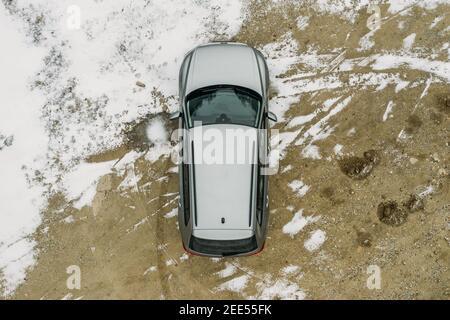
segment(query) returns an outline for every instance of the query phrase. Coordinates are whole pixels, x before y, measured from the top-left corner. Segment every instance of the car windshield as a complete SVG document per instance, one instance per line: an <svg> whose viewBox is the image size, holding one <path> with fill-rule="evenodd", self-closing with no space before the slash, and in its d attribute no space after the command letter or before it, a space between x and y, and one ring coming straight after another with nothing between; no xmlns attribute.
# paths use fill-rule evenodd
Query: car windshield
<svg viewBox="0 0 450 320"><path fill-rule="evenodd" d="M230 87L226 88L221 87L217 88L211 88L201 89L196 91L188 97L187 103L188 119L189 127L201 125L218 124L235 124L256 127L261 103L258 95L248 90L235 87Z"/></svg>

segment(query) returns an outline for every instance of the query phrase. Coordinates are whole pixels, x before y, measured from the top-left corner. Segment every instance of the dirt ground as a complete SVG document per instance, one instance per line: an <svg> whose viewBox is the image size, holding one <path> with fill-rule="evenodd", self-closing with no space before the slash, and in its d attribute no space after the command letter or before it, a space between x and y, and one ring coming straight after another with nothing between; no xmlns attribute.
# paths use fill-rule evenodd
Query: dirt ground
<svg viewBox="0 0 450 320"><path fill-rule="evenodd" d="M176 208L178 200L178 176L171 161L165 156L154 162L146 160L145 153L148 147L138 125L130 125L129 138L122 147L89 158L93 162L119 159L129 151L138 150L143 154L126 170L141 178L133 187L120 188L126 174L113 173L101 178L92 206L77 210L61 194L53 195L44 216L44 222L34 235L38 245L37 263L11 298L24 299L182 299L286 298L280 291L293 293L288 297L312 299L450 299L450 293L450 131L450 85L444 81L433 81L422 98L430 73L400 66L387 71L413 84L396 93L392 83L378 90L371 86L352 83L350 76L381 72L361 63L348 71L335 68L310 75L307 80L320 80L332 75L344 83L342 87L305 92L285 113L286 120L274 126L282 132L291 130L286 125L290 119L313 112L331 98L353 96L346 108L328 120L328 125L336 127L330 136L313 143L320 148L321 159L300 157L304 145L288 144L279 174L270 177L270 217L268 238L263 252L252 257L215 259L187 255L183 250L177 228L177 219L166 215ZM378 53L400 49L404 38L414 32L416 36L415 44L439 60L448 61L448 57L439 50L449 40L450 4L429 10L414 6L406 15L388 15L387 6L381 6L383 26L372 36L375 44L370 50L358 51L360 38L369 32L366 25L369 15L364 9L353 22L333 14L317 13L305 6L257 1L250 4L250 11L241 30L233 40L259 47L280 40L288 31L299 44L298 55L311 46L320 54L330 54L330 65L342 51L345 59L363 59ZM281 230L301 208L306 216L314 215L321 217L291 237ZM72 265L80 266L82 287L78 290L68 290L66 268ZM318 250L308 251L303 244L315 229L326 231L326 240ZM368 269L372 265L380 266L381 288L372 290L367 287ZM311 188L304 197L297 196L287 185L294 180L301 180ZM308 67L298 63L278 78L291 81ZM227 281L240 277L247 282L243 288L236 290ZM325 117L327 112L318 112L316 118L304 125L303 132ZM395 102L391 118L381 121L390 100ZM309 23L302 31L296 27L300 16L309 16ZM445 18L431 31L429 26L438 14ZM343 146L342 153L333 151L337 143ZM290 265L299 267L291 272L282 271ZM400 20L404 25L403 30L398 27Z"/></svg>

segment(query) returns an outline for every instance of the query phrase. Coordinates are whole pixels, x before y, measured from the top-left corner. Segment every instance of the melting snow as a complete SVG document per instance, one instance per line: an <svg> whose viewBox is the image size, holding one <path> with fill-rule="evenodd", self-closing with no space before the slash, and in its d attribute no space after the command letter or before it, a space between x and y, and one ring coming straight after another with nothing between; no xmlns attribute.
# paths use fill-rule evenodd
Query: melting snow
<svg viewBox="0 0 450 320"><path fill-rule="evenodd" d="M320 230L316 230L311 233L311 235L309 239L305 241L304 246L308 251L315 251L320 248L325 241L326 239L326 234L324 231Z"/></svg>
<svg viewBox="0 0 450 320"><path fill-rule="evenodd" d="M286 82L281 78L279 76L287 71L298 62L298 43L293 38L290 32L284 36L280 42L272 43L266 45L262 48L260 48L265 57L270 70L271 84L279 94L270 101L271 111L275 113L280 121L284 121L284 113L289 109L290 105L298 101L299 98L292 93L292 84Z"/></svg>
<svg viewBox="0 0 450 320"><path fill-rule="evenodd" d="M388 1L390 5L388 9L388 13L393 14L399 13L400 12L411 8L414 6L419 6L423 8L429 9L433 9L435 8L440 4L448 4L448 0L429 0L425 1L409 0L390 0Z"/></svg>
<svg viewBox="0 0 450 320"><path fill-rule="evenodd" d="M299 17L298 17L296 22L298 30L304 30L308 25L309 21L309 17L305 16L301 16Z"/></svg>
<svg viewBox="0 0 450 320"><path fill-rule="evenodd" d="M435 18L431 24L429 28L432 29L441 21L443 20L444 16L439 16Z"/></svg>
<svg viewBox="0 0 450 320"><path fill-rule="evenodd" d="M343 148L343 145L339 144L336 144L333 149L334 153L339 156L343 154L342 152Z"/></svg>
<svg viewBox="0 0 450 320"><path fill-rule="evenodd" d="M169 212L164 215L165 218L172 218L177 216L178 214L178 208L175 208L173 209Z"/></svg>
<svg viewBox="0 0 450 320"><path fill-rule="evenodd" d="M278 279L280 280L273 281L268 285L264 282L269 282L268 281L257 283L257 286L259 290L258 295L254 297L250 297L250 299L273 300L273 299L290 300L301 300L305 298L304 292L300 289L296 283L291 282L286 279Z"/></svg>
<svg viewBox="0 0 450 320"><path fill-rule="evenodd" d="M64 181L64 185L66 190L66 194L69 200L76 200L73 207L79 209L86 205L90 205L95 195L97 183L100 177L111 172L111 169L115 162L114 159L113 161L97 163L83 163L78 166L76 170L74 170L66 175Z"/></svg>
<svg viewBox="0 0 450 320"><path fill-rule="evenodd" d="M296 193L297 196L302 197L307 193L310 188L310 187L299 180L293 180L293 181L288 184L288 185L294 193Z"/></svg>
<svg viewBox="0 0 450 320"><path fill-rule="evenodd" d="M62 220L64 221L62 222L67 223L73 223L75 220L73 216L74 215L70 215Z"/></svg>
<svg viewBox="0 0 450 320"><path fill-rule="evenodd" d="M156 266L152 266L150 267L145 271L143 275L147 275L149 273L154 272L158 269L157 268Z"/></svg>
<svg viewBox="0 0 450 320"><path fill-rule="evenodd" d="M303 149L301 153L304 158L317 159L315 160L321 159L320 153L319 151L319 147L315 145L311 144L310 144Z"/></svg>
<svg viewBox="0 0 450 320"><path fill-rule="evenodd" d="M372 38L376 31L377 30L373 30L364 35L360 40L359 43L360 48L358 48L358 51L365 51L371 49L375 44L374 40Z"/></svg>
<svg viewBox="0 0 450 320"><path fill-rule="evenodd" d="M312 216L303 217L303 209L299 210L301 211L296 212L290 222L289 222L285 225L284 225L282 229L283 233L290 235L292 238L299 232L307 225L314 222L318 221L320 217L316 217Z"/></svg>
<svg viewBox="0 0 450 320"><path fill-rule="evenodd" d="M222 278L228 277L236 273L237 269L235 265L231 264L232 263L225 262L225 268L222 270L218 272L216 272L217 275Z"/></svg>
<svg viewBox="0 0 450 320"><path fill-rule="evenodd" d="M281 269L281 271L283 275L290 275L295 273L300 270L299 266L293 265L289 265L285 267Z"/></svg>
<svg viewBox="0 0 450 320"><path fill-rule="evenodd" d="M397 93L408 86L409 85L409 81L407 81L399 80L395 88L395 93Z"/></svg>
<svg viewBox="0 0 450 320"><path fill-rule="evenodd" d="M150 121L150 122L147 127L146 133L147 137L151 143L155 144L159 144L167 142L168 138L168 134L164 125L163 121L159 118L155 118Z"/></svg>
<svg viewBox="0 0 450 320"><path fill-rule="evenodd" d="M134 188L136 192L137 190L137 185L140 180L141 180L142 176L141 174L137 175L136 174L134 168L130 166L125 177L119 185L118 187L121 191L123 189Z"/></svg>
<svg viewBox="0 0 450 320"><path fill-rule="evenodd" d="M414 33L412 33L403 40L403 48L406 50L410 50L412 47L414 43L416 36L416 34Z"/></svg>
<svg viewBox="0 0 450 320"><path fill-rule="evenodd" d="M242 292L245 288L246 287L249 280L249 276L248 275L244 275L232 279L224 283L223 283L217 287L217 290L222 291L226 290L236 292Z"/></svg>
<svg viewBox="0 0 450 320"><path fill-rule="evenodd" d="M430 186L427 186L424 191L421 192L417 195L421 198L423 198L433 193L434 192L434 188L431 184Z"/></svg>
<svg viewBox="0 0 450 320"><path fill-rule="evenodd" d="M187 253L183 253L180 257L180 259L179 257L180 261L185 261L189 259L189 255Z"/></svg>
<svg viewBox="0 0 450 320"><path fill-rule="evenodd" d="M371 66L375 70L383 70L387 69L396 68L402 65L405 65L412 69L420 70L426 72L436 75L444 79L448 82L450 82L450 62L436 61L431 60L424 58L420 58L408 56L402 56L390 54L383 55L378 55L375 60L375 63Z"/></svg>

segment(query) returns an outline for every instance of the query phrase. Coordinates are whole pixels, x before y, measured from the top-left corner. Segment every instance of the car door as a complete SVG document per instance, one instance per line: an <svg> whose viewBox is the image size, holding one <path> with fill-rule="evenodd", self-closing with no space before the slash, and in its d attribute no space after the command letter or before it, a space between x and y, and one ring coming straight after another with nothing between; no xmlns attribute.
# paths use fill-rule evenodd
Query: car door
<svg viewBox="0 0 450 320"><path fill-rule="evenodd" d="M184 243L187 244L192 233L193 215L193 204L191 192L192 188L192 165L190 161L189 147L189 139L188 132L185 128L185 119L182 115L179 120L179 127L181 127L180 143L182 147L181 153L180 154L181 160L179 164L179 215L178 219L179 223L179 227L182 237Z"/></svg>
<svg viewBox="0 0 450 320"><path fill-rule="evenodd" d="M256 218L255 233L258 240L258 244L265 241L265 236L268 220L268 177L265 173L264 169L268 164L268 119L265 111L264 113L259 132L258 146L259 150L258 155L258 161L256 173L256 197L255 201L256 213ZM264 110L267 109L266 103Z"/></svg>

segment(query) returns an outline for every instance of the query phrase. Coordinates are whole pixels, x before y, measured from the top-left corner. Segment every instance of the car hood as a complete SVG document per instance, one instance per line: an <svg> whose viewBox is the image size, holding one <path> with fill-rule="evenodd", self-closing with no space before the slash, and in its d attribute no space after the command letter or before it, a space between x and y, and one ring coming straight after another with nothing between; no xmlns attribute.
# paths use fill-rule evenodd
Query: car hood
<svg viewBox="0 0 450 320"><path fill-rule="evenodd" d="M251 230L250 217L255 208L251 208L251 199L254 195L256 180L254 176L256 169L257 149L257 130L249 127L236 125L220 124L197 127L190 130L190 137L193 148L194 162L193 167L194 183L196 203L195 207L197 211L196 218L197 223L194 227L194 235L200 236L208 230L217 230L216 239L234 239L252 235L248 232L240 233L236 230ZM223 157L212 159L208 155L220 153L219 149L223 149ZM217 143L214 151L211 143L213 135L217 140L222 139L222 143ZM227 163L227 156L233 159L232 155L236 155L234 163ZM235 139L235 143L226 142L226 139ZM203 140L200 132L203 132ZM203 141L208 137L208 141ZM211 237L211 232L207 232Z"/></svg>
<svg viewBox="0 0 450 320"><path fill-rule="evenodd" d="M186 95L195 90L201 88L214 85L234 85L248 88L262 95L261 82L256 58L253 49L247 46L238 44L209 44L211 45L200 46L194 51L190 65L187 80Z"/></svg>

